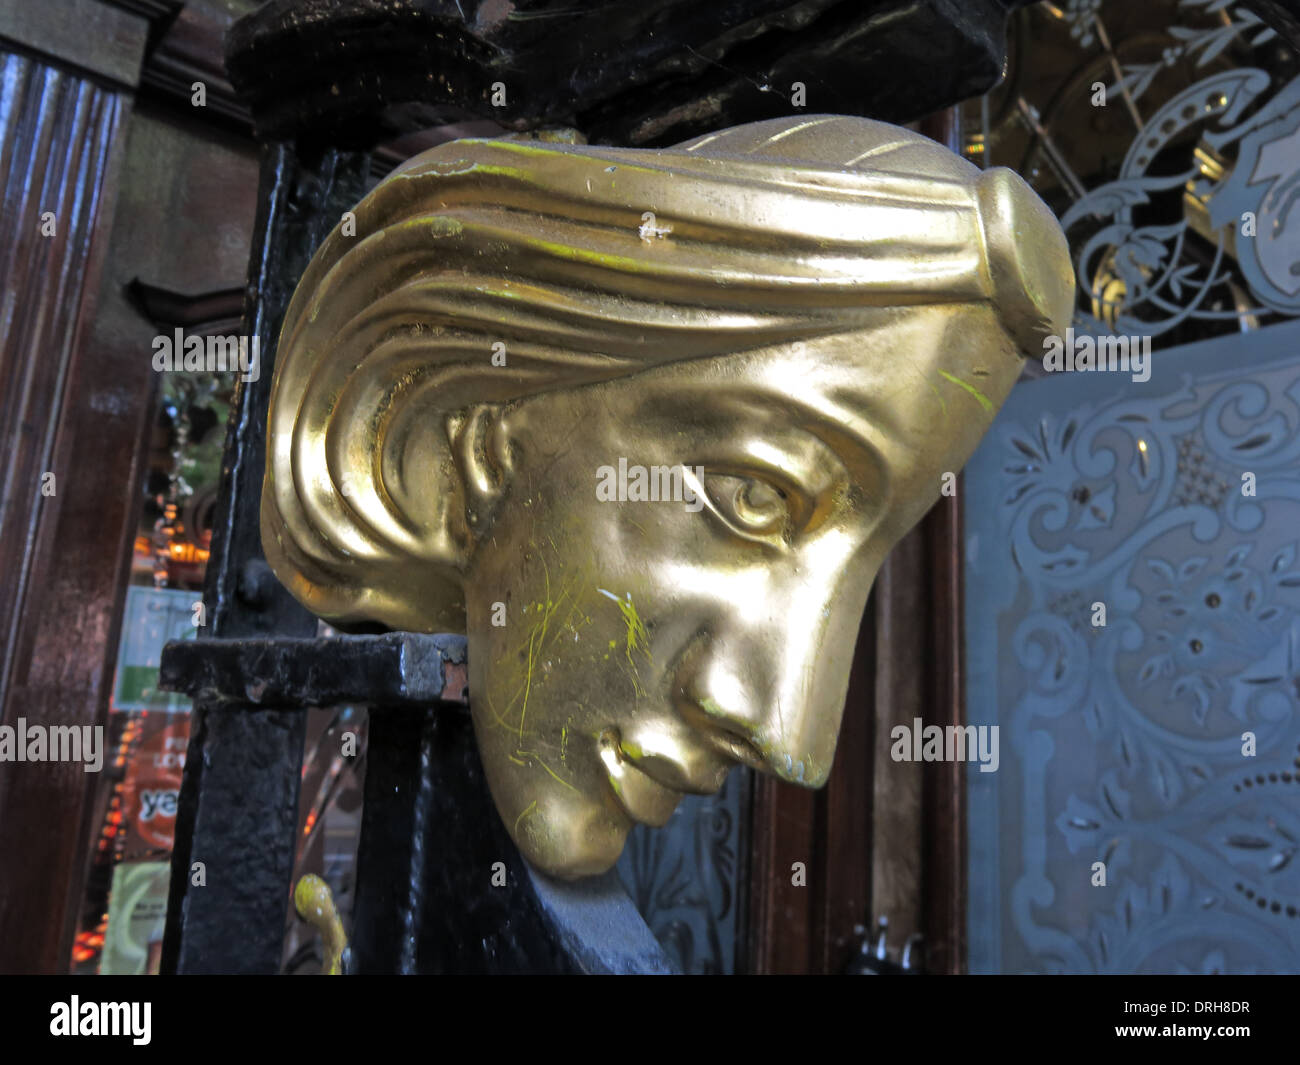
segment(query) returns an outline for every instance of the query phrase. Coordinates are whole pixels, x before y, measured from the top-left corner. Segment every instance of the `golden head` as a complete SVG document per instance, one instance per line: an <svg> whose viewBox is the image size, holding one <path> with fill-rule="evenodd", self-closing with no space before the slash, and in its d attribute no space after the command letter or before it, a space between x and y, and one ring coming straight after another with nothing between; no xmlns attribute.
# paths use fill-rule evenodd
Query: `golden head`
<svg viewBox="0 0 1300 1065"><path fill-rule="evenodd" d="M1052 214L1010 170L980 171L922 135L862 118L815 116L738 126L661 151L476 139L450 143L418 156L378 185L355 209L355 236L336 228L316 254L289 306L276 359L262 515L263 544L274 571L306 606L327 619L422 631L467 631L474 728L496 807L523 854L545 872L570 877L601 873L616 861L632 823L664 824L683 793L712 793L738 762L814 788L825 781L835 748L855 639L872 581L886 553L938 498L944 476L962 467L1016 380L1022 363L1069 323L1074 282L1064 239Z"/></svg>

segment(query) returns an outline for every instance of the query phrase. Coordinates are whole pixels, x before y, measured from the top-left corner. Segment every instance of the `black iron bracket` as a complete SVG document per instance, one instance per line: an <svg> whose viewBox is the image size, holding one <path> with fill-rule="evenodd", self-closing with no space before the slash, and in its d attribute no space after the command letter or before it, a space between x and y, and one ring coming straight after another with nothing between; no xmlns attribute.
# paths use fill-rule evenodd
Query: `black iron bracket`
<svg viewBox="0 0 1300 1065"><path fill-rule="evenodd" d="M464 636L402 632L379 635L308 638L209 639L174 641L165 648L159 673L163 689L182 693L209 707L241 707L252 709L323 707L352 703L425 708L435 704L466 706L466 641Z"/></svg>
<svg viewBox="0 0 1300 1065"><path fill-rule="evenodd" d="M351 950L351 971L359 973L671 973L673 968L614 873L572 885L541 876L523 861L492 806L467 713L465 637L400 632L376 636L176 640L165 647L159 674L162 688L187 694L230 726L276 711L298 719L305 708L361 703L372 706ZM282 880L242 847L239 833L214 838L226 860L200 888L213 913L234 917L249 906L276 908ZM223 873L235 868L267 874L232 880ZM188 930L202 942L217 928L205 925ZM249 779L249 794L258 794L257 781ZM207 970L201 957L190 971ZM258 766L237 759L251 774Z"/></svg>

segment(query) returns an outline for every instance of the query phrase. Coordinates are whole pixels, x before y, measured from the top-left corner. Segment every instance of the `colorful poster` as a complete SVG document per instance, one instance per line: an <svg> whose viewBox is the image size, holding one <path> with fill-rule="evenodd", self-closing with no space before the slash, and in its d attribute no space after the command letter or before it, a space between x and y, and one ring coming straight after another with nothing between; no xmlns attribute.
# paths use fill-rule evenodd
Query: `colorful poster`
<svg viewBox="0 0 1300 1065"><path fill-rule="evenodd" d="M112 708L116 711L154 710L165 711L188 711L191 703L187 697L158 690L160 656L163 647L168 641L194 638L198 629L194 626L195 608L202 598L198 592L175 589L159 589L143 586L130 586L128 590L115 677Z"/></svg>
<svg viewBox="0 0 1300 1065"><path fill-rule="evenodd" d="M123 862L115 867L112 880L105 938L99 969L100 975L137 975L158 973L166 911L169 879L169 862Z"/></svg>
<svg viewBox="0 0 1300 1065"><path fill-rule="evenodd" d="M189 716L185 715L149 713L142 715L139 725L141 732L127 767L121 790L122 800L121 855L127 861L170 854L173 844L177 806L189 735Z"/></svg>

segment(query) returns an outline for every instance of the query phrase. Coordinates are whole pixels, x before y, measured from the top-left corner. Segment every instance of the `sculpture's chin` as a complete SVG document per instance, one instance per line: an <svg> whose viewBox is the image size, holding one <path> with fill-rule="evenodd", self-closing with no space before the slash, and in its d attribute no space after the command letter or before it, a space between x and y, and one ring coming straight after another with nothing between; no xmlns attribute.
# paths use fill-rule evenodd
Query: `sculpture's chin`
<svg viewBox="0 0 1300 1065"><path fill-rule="evenodd" d="M555 879L571 882L602 875L614 867L622 849L621 845L612 857L597 859L575 859L570 855L556 863L547 864L542 859L534 860L525 852L525 857L535 870Z"/></svg>
<svg viewBox="0 0 1300 1065"><path fill-rule="evenodd" d="M547 875L564 880L573 880L603 874L613 867L622 853L632 823L622 813L582 798L569 798L553 800L524 819L512 835L522 855L533 868Z"/></svg>

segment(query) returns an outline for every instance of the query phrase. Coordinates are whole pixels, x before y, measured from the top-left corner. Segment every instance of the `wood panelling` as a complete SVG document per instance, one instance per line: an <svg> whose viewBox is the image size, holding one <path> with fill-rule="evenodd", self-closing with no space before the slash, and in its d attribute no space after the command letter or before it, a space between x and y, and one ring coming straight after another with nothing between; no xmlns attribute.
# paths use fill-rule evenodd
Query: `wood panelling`
<svg viewBox="0 0 1300 1065"><path fill-rule="evenodd" d="M903 539L890 554L880 572L874 590L877 633L875 707L878 741L874 748L875 767L873 815L872 923L879 915L888 918L890 946L899 950L908 936L922 929L922 811L923 763L892 761L890 735L893 727L901 724L911 730L914 719L927 717L927 695L934 669L925 628L933 604L925 569L928 561L923 533L918 530Z"/></svg>
<svg viewBox="0 0 1300 1065"><path fill-rule="evenodd" d="M923 762L922 766L921 871L921 914L926 972L957 974L965 968L966 878L965 762ZM958 478L958 497L941 500L927 517L920 530L925 540L931 605L927 616L929 664L924 723L945 728L964 724L962 571L960 563L962 479Z"/></svg>
<svg viewBox="0 0 1300 1065"><path fill-rule="evenodd" d="M872 801L876 731L875 681L876 655L875 595L867 606L857 642L839 739L828 785L815 792L765 776L755 778L751 836L749 970L758 973L834 973L841 972L856 950L856 928L864 923L870 903L872 864ZM792 869L795 862L804 863L806 880L803 886L795 884Z"/></svg>
<svg viewBox="0 0 1300 1065"><path fill-rule="evenodd" d="M123 114L119 95L22 56L0 53L0 178L3 182L3 208L0 212L0 275L4 280L3 306L0 310L0 437L7 454L0 480L0 588L0 699L12 670L27 577L38 543L38 526L57 509L59 500L54 455L60 410L87 298L95 291L104 248L95 241L112 150ZM55 472L55 496L41 496L43 472ZM53 212L53 236L42 235L43 213Z"/></svg>
<svg viewBox="0 0 1300 1065"><path fill-rule="evenodd" d="M0 221L0 269L4 301L0 313L0 445L6 457L0 475L0 722L13 725L19 716L44 725L103 725L105 652L114 630L114 587L120 562L124 482L111 476L119 459L130 463L140 423L114 397L116 381L103 391L85 387L105 372L85 345L106 249L127 98L78 76L19 54L0 53L0 176L4 203ZM79 763L6 763L0 770L0 849L7 874L0 878L0 965L5 971L46 972L60 969L67 936L67 895L80 880L81 846L94 777ZM43 884L50 921L34 920L31 901ZM53 235L42 235L43 213L53 212ZM53 474L53 495L41 495L44 474Z"/></svg>

